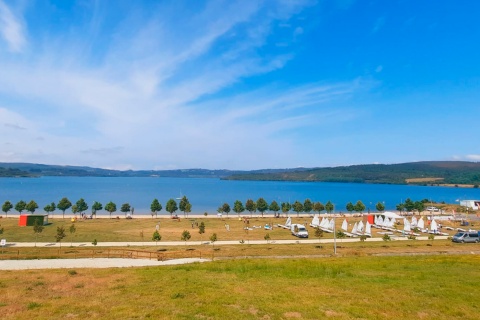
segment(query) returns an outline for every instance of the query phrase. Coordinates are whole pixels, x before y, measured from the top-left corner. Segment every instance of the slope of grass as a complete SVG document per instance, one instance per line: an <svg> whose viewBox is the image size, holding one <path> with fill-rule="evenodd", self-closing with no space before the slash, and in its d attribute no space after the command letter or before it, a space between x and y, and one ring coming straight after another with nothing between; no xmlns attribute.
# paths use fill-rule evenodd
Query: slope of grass
<svg viewBox="0 0 480 320"><path fill-rule="evenodd" d="M41 319L64 318L125 319L324 319L478 319L478 288L480 276L480 257L476 255L457 256L385 257L364 257L307 259L218 261L210 263L177 266L119 269L100 269L13 271L2 272L0 311L3 319Z"/></svg>

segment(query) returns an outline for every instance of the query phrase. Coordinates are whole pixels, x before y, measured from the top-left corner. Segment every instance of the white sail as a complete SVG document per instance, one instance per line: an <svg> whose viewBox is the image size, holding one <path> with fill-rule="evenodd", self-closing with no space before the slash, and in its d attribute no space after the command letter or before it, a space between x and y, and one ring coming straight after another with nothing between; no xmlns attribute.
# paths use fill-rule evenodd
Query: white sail
<svg viewBox="0 0 480 320"><path fill-rule="evenodd" d="M357 234L357 222L355 222L351 232L353 234Z"/></svg>
<svg viewBox="0 0 480 320"><path fill-rule="evenodd" d="M430 230L435 233L438 231L438 227L437 223L434 219L431 221Z"/></svg>
<svg viewBox="0 0 480 320"><path fill-rule="evenodd" d="M344 219L342 223L341 229L345 231L348 231L348 224L346 219Z"/></svg>
<svg viewBox="0 0 480 320"><path fill-rule="evenodd" d="M411 220L411 227L414 228L416 227L418 222L416 217L414 215Z"/></svg>
<svg viewBox="0 0 480 320"><path fill-rule="evenodd" d="M365 226L365 230L364 234L371 237L371 224L367 221Z"/></svg>
<svg viewBox="0 0 480 320"><path fill-rule="evenodd" d="M328 229L333 231L335 227L334 224L335 226L335 222L333 218L330 220L330 222L328 228Z"/></svg>
<svg viewBox="0 0 480 320"><path fill-rule="evenodd" d="M384 225L384 221L382 217L380 215L378 218L377 225L381 227L385 226Z"/></svg>
<svg viewBox="0 0 480 320"><path fill-rule="evenodd" d="M425 228L424 223L423 217L422 217L418 220L417 227L422 230Z"/></svg>
<svg viewBox="0 0 480 320"><path fill-rule="evenodd" d="M290 227L291 225L291 217L288 217L286 222L285 225L285 226Z"/></svg>
<svg viewBox="0 0 480 320"><path fill-rule="evenodd" d="M364 229L364 223L361 221L359 221L357 227L357 232L359 233L363 233Z"/></svg>
<svg viewBox="0 0 480 320"><path fill-rule="evenodd" d="M315 214L312 220L311 225L312 226L319 226L320 222L318 215L319 214Z"/></svg>
<svg viewBox="0 0 480 320"><path fill-rule="evenodd" d="M404 219L404 229L403 229L406 233L410 233L411 231L411 226L410 222L406 219Z"/></svg>
<svg viewBox="0 0 480 320"><path fill-rule="evenodd" d="M327 228L329 223L328 218L323 217L322 222L321 220L320 227L323 228Z"/></svg>

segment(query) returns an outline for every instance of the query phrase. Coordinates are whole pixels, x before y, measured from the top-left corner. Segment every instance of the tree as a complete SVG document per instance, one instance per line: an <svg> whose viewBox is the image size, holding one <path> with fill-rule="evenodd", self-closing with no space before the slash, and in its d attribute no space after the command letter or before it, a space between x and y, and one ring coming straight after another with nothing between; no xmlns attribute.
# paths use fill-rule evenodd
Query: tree
<svg viewBox="0 0 480 320"><path fill-rule="evenodd" d="M72 203L68 200L69 199L65 197L61 199L57 205L57 208L62 211L63 218L64 220L64 215L66 210L70 208L72 205Z"/></svg>
<svg viewBox="0 0 480 320"><path fill-rule="evenodd" d="M191 234L190 233L188 230L184 230L182 233L181 238L182 241L185 241L185 244L186 246L186 242L191 238Z"/></svg>
<svg viewBox="0 0 480 320"><path fill-rule="evenodd" d="M55 211L56 207L56 205L53 201L51 204L47 205L44 207L44 211L48 213L46 214L50 214L50 213Z"/></svg>
<svg viewBox="0 0 480 320"><path fill-rule="evenodd" d="M246 202L245 206L246 210L250 212L250 215L252 215L254 211L255 212L257 208L256 209L256 204L252 199L248 199Z"/></svg>
<svg viewBox="0 0 480 320"><path fill-rule="evenodd" d="M96 218L97 211L99 211L103 209L103 205L99 202L95 201L93 205L92 206L92 213Z"/></svg>
<svg viewBox="0 0 480 320"><path fill-rule="evenodd" d="M178 209L177 204L175 200L171 198L171 199L168 200L166 206L166 211L170 213L171 217L175 211Z"/></svg>
<svg viewBox="0 0 480 320"><path fill-rule="evenodd" d="M385 207L383 203L379 202L376 205L376 210L379 212L383 212L385 209Z"/></svg>
<svg viewBox="0 0 480 320"><path fill-rule="evenodd" d="M408 213L409 212L410 212L414 210L415 208L415 203L409 198L408 197L405 201L404 206Z"/></svg>
<svg viewBox="0 0 480 320"><path fill-rule="evenodd" d="M313 204L310 199L306 199L304 202L303 207L303 211L308 214L309 213L313 210Z"/></svg>
<svg viewBox="0 0 480 320"><path fill-rule="evenodd" d="M324 209L325 211L325 206L320 202L315 202L313 208L314 211L320 214Z"/></svg>
<svg viewBox="0 0 480 320"><path fill-rule="evenodd" d="M405 207L403 203L398 204L396 205L396 209L401 213L405 210Z"/></svg>
<svg viewBox="0 0 480 320"><path fill-rule="evenodd" d="M362 201L358 200L355 205L354 208L356 212L363 212L365 209L366 208Z"/></svg>
<svg viewBox="0 0 480 320"><path fill-rule="evenodd" d="M291 207L291 204L287 202L282 202L281 207L282 212L285 214L286 214L290 211Z"/></svg>
<svg viewBox="0 0 480 320"><path fill-rule="evenodd" d="M124 213L125 217L126 217L127 212L130 212L131 208L130 204L129 203L125 203L121 205L120 211Z"/></svg>
<svg viewBox="0 0 480 320"><path fill-rule="evenodd" d="M354 211L355 209L355 208L352 202L348 202L346 206L346 210L350 213Z"/></svg>
<svg viewBox="0 0 480 320"><path fill-rule="evenodd" d="M324 231L318 227L315 228L315 234L314 232L315 238L316 236L319 240L320 243L320 239L324 236Z"/></svg>
<svg viewBox="0 0 480 320"><path fill-rule="evenodd" d="M106 204L105 209L106 211L110 213L110 218L111 220L111 215L114 211L115 213L117 209L116 206L116 204L111 201L110 202Z"/></svg>
<svg viewBox="0 0 480 320"><path fill-rule="evenodd" d="M299 212L302 212L303 210L303 204L301 202L297 201L295 201L295 202L292 206L293 212L294 210L297 214L297 218L299 216Z"/></svg>
<svg viewBox="0 0 480 320"><path fill-rule="evenodd" d="M214 244L217 240L217 234L215 233L213 233L210 237L209 239L211 242L213 246L214 249Z"/></svg>
<svg viewBox="0 0 480 320"><path fill-rule="evenodd" d="M414 205L414 209L418 211L419 213L425 210L425 206L423 202L415 201Z"/></svg>
<svg viewBox="0 0 480 320"><path fill-rule="evenodd" d="M191 211L192 205L191 203L187 203L185 208L185 212L186 212L187 216L188 218L188 216Z"/></svg>
<svg viewBox="0 0 480 320"><path fill-rule="evenodd" d="M77 212L81 213L81 214L87 210L88 210L88 206L84 199L82 198L76 202L77 210Z"/></svg>
<svg viewBox="0 0 480 320"><path fill-rule="evenodd" d="M205 233L205 225L203 221L202 221L199 226L198 229L199 227L199 233L201 236L202 239L202 234Z"/></svg>
<svg viewBox="0 0 480 320"><path fill-rule="evenodd" d="M228 203L224 203L222 207L223 211L223 212L227 214L227 218L229 214L229 213L231 210L230 205Z"/></svg>
<svg viewBox="0 0 480 320"><path fill-rule="evenodd" d="M245 209L242 202L238 200L237 199L234 203L233 211L234 211L239 217L241 213L245 211Z"/></svg>
<svg viewBox="0 0 480 320"><path fill-rule="evenodd" d="M35 246L36 248L37 239L39 234L43 232L44 226L41 224L40 223L38 218L34 220L33 230L35 234Z"/></svg>
<svg viewBox="0 0 480 320"><path fill-rule="evenodd" d="M76 204L75 204L73 205L72 205L71 209L73 214L76 215L76 213L80 212L78 210L78 208Z"/></svg>
<svg viewBox="0 0 480 320"><path fill-rule="evenodd" d="M15 210L21 214L23 210L25 210L26 205L25 201L21 200L15 204Z"/></svg>
<svg viewBox="0 0 480 320"><path fill-rule="evenodd" d="M33 200L31 200L27 205L26 203L25 210L26 210L32 214L34 213L37 208L38 210L38 204Z"/></svg>
<svg viewBox="0 0 480 320"><path fill-rule="evenodd" d="M69 229L70 235L72 236L71 243L71 247L73 244L73 235L75 234L76 230L75 224L72 223Z"/></svg>
<svg viewBox="0 0 480 320"><path fill-rule="evenodd" d="M269 210L274 212L276 218L277 215L277 212L280 211L280 207L276 201L274 200L270 203Z"/></svg>
<svg viewBox="0 0 480 320"><path fill-rule="evenodd" d="M332 201L328 201L325 206L325 211L326 209L327 213L331 213L334 209L334 205L330 202Z"/></svg>
<svg viewBox="0 0 480 320"><path fill-rule="evenodd" d="M217 209L217 213L221 214L225 211L223 211L223 206L219 206Z"/></svg>
<svg viewBox="0 0 480 320"><path fill-rule="evenodd" d="M256 204L256 208L261 214L263 218L264 212L268 210L268 204L264 198L261 197L257 200Z"/></svg>
<svg viewBox="0 0 480 320"><path fill-rule="evenodd" d="M154 232L152 237L152 241L155 241L156 243L157 246L157 242L161 240L161 236L158 231L159 230L155 230L155 232Z"/></svg>
<svg viewBox="0 0 480 320"><path fill-rule="evenodd" d="M270 233L266 233L266 236L265 234L264 238L266 241L268 245L269 241L271 238L269 234Z"/></svg>
<svg viewBox="0 0 480 320"><path fill-rule="evenodd" d="M57 227L56 236L55 234L56 242L59 242L61 249L61 240L66 237L64 226L59 226L61 227Z"/></svg>
<svg viewBox="0 0 480 320"><path fill-rule="evenodd" d="M150 208L152 213L156 214L155 215L155 217L157 217L157 213L162 210L162 206L158 200L158 199L155 198L152 202ZM153 218L153 214L152 215Z"/></svg>
<svg viewBox="0 0 480 320"><path fill-rule="evenodd" d="M186 217L189 215L186 215L187 210L189 203L190 205L188 198L185 196L183 196L179 203L179 209L184 213L184 217ZM190 207L191 209L191 204ZM189 210L188 212L190 212Z"/></svg>
<svg viewBox="0 0 480 320"><path fill-rule="evenodd" d="M8 213L13 207L12 203L9 201L5 201L3 205L2 206L2 210L5 214L6 218L7 217Z"/></svg>

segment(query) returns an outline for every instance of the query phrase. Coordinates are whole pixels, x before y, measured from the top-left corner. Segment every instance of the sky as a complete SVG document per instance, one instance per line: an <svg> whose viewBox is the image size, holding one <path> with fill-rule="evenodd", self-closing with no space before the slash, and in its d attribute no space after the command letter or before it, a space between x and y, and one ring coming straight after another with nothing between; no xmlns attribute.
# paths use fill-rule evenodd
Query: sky
<svg viewBox="0 0 480 320"><path fill-rule="evenodd" d="M124 170L201 168L246 170L269 168L323 167L360 164L447 160L480 161L480 24L478 18L480 1L436 0L311 0L135 1L0 0L0 162L25 162L65 165L77 165Z"/></svg>

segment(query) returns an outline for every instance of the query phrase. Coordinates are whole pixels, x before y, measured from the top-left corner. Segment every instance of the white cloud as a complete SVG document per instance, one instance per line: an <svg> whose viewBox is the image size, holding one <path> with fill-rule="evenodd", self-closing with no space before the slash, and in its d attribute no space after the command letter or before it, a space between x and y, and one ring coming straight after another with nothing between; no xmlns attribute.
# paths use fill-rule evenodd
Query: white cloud
<svg viewBox="0 0 480 320"><path fill-rule="evenodd" d="M467 155L465 158L472 161L480 161L480 154L469 154L471 155Z"/></svg>
<svg viewBox="0 0 480 320"><path fill-rule="evenodd" d="M17 18L6 4L1 0L0 1L0 33L6 42L10 50L14 52L21 52L26 44L26 41L24 33L24 29L20 19Z"/></svg>

